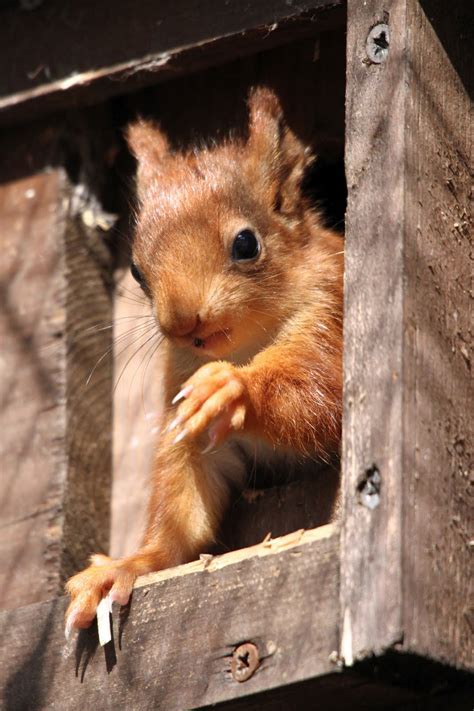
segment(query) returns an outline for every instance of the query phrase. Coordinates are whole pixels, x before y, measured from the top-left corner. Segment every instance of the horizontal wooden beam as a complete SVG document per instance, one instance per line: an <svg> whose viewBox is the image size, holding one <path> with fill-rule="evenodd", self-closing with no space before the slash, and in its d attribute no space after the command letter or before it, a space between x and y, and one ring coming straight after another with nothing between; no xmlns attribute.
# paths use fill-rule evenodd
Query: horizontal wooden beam
<svg viewBox="0 0 474 711"><path fill-rule="evenodd" d="M76 102L101 100L159 80L202 68L277 45L304 34L313 33L332 25L337 17L344 22L343 0L301 0L297 3L278 0L250 3L243 0L235 0L231 3L212 0L168 0L158 3L153 0L142 1L139 8L126 0L76 3L71 0L51 0L31 13L10 7L0 12L0 36L4 73L0 98L0 120L14 120L29 110L56 108Z"/></svg>
<svg viewBox="0 0 474 711"><path fill-rule="evenodd" d="M336 671L338 641L339 533L334 526L329 525L309 531L301 531L249 548L148 576L138 581L130 608L113 614L114 640L100 650L95 628L81 633L67 644L63 637L64 598L0 614L0 637L3 649L9 651L0 658L4 708L51 708L56 704L62 709L96 706L100 708L164 708L168 710L201 707L326 674ZM246 641L256 646L260 663L253 676L241 683L231 673L232 656L237 647Z"/></svg>

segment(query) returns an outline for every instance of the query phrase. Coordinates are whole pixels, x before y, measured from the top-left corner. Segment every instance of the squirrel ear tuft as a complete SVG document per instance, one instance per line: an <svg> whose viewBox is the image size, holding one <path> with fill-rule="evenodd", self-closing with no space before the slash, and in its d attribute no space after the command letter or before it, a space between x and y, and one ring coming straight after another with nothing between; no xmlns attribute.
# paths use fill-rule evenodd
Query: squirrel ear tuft
<svg viewBox="0 0 474 711"><path fill-rule="evenodd" d="M249 98L249 137L247 146L256 176L271 202L281 211L291 213L302 205L300 189L306 167L312 162L313 158L309 149L304 146L286 124L282 107L278 98L272 90L266 87L257 87L251 91Z"/></svg>
<svg viewBox="0 0 474 711"><path fill-rule="evenodd" d="M126 139L129 147L133 154L139 162L148 161L160 162L169 152L169 145L165 136L158 125L151 121L140 118L135 122L129 125L126 130Z"/></svg>
<svg viewBox="0 0 474 711"><path fill-rule="evenodd" d="M129 147L138 162L137 175L137 186L139 197L141 197L147 189L152 179L156 177L160 172L160 166L164 163L170 152L169 144L165 136L157 124L140 118L135 122L129 125L126 130L126 139Z"/></svg>
<svg viewBox="0 0 474 711"><path fill-rule="evenodd" d="M277 127L283 120L283 111L279 100L276 94L270 88L261 86L253 88L250 92L248 102L250 117L250 132L251 134L263 124L266 128L272 121Z"/></svg>
<svg viewBox="0 0 474 711"><path fill-rule="evenodd" d="M251 90L248 101L249 111L249 147L255 152L260 154L262 159L272 160L277 152L285 126L283 112L278 98L274 92L266 87L257 87Z"/></svg>

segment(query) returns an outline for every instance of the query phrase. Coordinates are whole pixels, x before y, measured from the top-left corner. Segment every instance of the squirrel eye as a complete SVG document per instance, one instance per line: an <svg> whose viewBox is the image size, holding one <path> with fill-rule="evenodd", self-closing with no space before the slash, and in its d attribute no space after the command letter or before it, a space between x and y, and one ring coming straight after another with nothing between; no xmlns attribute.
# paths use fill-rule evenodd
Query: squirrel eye
<svg viewBox="0 0 474 711"><path fill-rule="evenodd" d="M243 229L235 237L232 246L232 251L231 255L233 261L246 261L255 259L260 254L260 244L255 234L249 229Z"/></svg>
<svg viewBox="0 0 474 711"><path fill-rule="evenodd" d="M143 274L136 264L132 262L130 268L132 276L144 291L147 291L147 285Z"/></svg>

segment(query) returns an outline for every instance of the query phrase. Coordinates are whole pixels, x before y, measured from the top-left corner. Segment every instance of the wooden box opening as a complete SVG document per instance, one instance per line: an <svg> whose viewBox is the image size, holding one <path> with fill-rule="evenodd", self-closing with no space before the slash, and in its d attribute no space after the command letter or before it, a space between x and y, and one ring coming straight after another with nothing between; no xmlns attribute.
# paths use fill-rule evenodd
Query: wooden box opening
<svg viewBox="0 0 474 711"><path fill-rule="evenodd" d="M2 475L0 569L1 672L7 709L104 705L170 708L275 708L280 702L290 707L385 708L457 708L450 699L453 688L465 708L466 692L456 687L460 669L472 669L472 609L470 605L472 450L472 271L468 208L472 71L466 54L467 0L446 11L440 0L394 0L387 11L374 0L270 0L260 3L199 1L86 3L50 0L46 3L1 2L0 44L5 52L6 82L0 93L0 234L2 238L0 336L5 379L1 384ZM345 213L344 420L341 464L294 481L271 476L235 500L221 535L219 555L139 579L129 608L112 614L116 641L99 653L95 628L80 634L75 643L65 648L63 581L99 549L119 556L134 549L139 538L158 417L159 379L145 347L133 360L125 332L137 314L149 311L128 273L133 164L121 131L138 113L158 119L177 147L244 130L248 87L267 83L279 93L290 125L321 156L306 185L333 227L340 228ZM231 671L243 641L256 647L260 665L243 685ZM342 503L339 523L328 526L339 489ZM431 666L431 681L415 680L420 664Z"/></svg>
<svg viewBox="0 0 474 711"><path fill-rule="evenodd" d="M319 158L305 179L304 188L329 227L343 231L346 196L343 159L344 143L345 37L342 28L321 33L203 71L168 81L115 101L114 111L119 117L119 129L137 114L155 119L169 137L173 148L183 148L223 139L230 134L245 135L247 120L246 99L251 86L270 85L281 99L289 125L304 142L313 146ZM160 424L159 401L160 350L154 351L149 329L139 327L140 321L133 318L150 312L146 299L128 272L127 242L120 237L128 230L127 202L131 196L125 196L117 241L113 245L120 266L116 273L117 287L115 303L115 347L114 460L111 537L112 556L133 552L140 535L153 447ZM330 463L315 463L303 472L263 471L249 462L249 483L246 492L239 492L226 516L216 551L222 552L259 543L268 533L275 537L300 529L310 529L327 523L336 516L339 481L337 454ZM123 173L134 168L127 160L126 148L119 160L123 188Z"/></svg>
<svg viewBox="0 0 474 711"><path fill-rule="evenodd" d="M51 83L4 99L2 155L0 209L7 245L4 271L16 323L5 317L7 371L15 375L1 416L7 425L4 441L9 484L1 515L12 535L3 549L5 580L0 607L11 608L43 600L62 593L65 579L85 565L95 550L121 556L134 551L141 537L154 447L160 425L160 357L145 342L136 317L150 313L150 307L130 273L131 211L135 165L124 138L125 128L138 114L158 121L176 149L246 133L248 120L247 99L250 87L268 85L279 95L290 128L319 155L303 186L330 227L343 231L346 197L344 169L345 43L345 11L340 6L324 7L314 14L282 8L283 22L274 26L255 17L245 19L257 28L199 49L176 50L175 67L138 65L136 71L120 68L83 85ZM339 486L339 463L337 456L328 464L319 464L295 477L283 472L249 471L249 489L237 495L226 517L215 553L235 550L302 529L313 529L329 522L336 515ZM240 27L240 17L224 13L225 21ZM25 15L33 30L39 15ZM42 86L41 73L28 80ZM16 364L21 361L27 376L22 378ZM30 427L41 423L32 440ZM66 61L59 46L58 61Z"/></svg>

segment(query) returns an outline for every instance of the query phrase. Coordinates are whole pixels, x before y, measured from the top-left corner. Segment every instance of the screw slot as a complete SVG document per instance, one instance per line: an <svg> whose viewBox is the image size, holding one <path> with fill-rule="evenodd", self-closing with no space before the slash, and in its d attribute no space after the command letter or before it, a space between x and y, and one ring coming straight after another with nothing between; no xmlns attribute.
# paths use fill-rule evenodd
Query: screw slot
<svg viewBox="0 0 474 711"><path fill-rule="evenodd" d="M385 23L379 23L372 28L367 36L366 45L366 50L368 57L372 63L380 64L385 61L388 55L390 41L389 26Z"/></svg>
<svg viewBox="0 0 474 711"><path fill-rule="evenodd" d="M357 486L358 501L370 510L374 510L380 503L381 478L379 470L375 464L366 469Z"/></svg>
<svg viewBox="0 0 474 711"><path fill-rule="evenodd" d="M235 681L239 682L243 682L247 680L252 676L259 666L260 662L258 650L255 644L249 643L241 644L234 650L231 661L231 673Z"/></svg>

